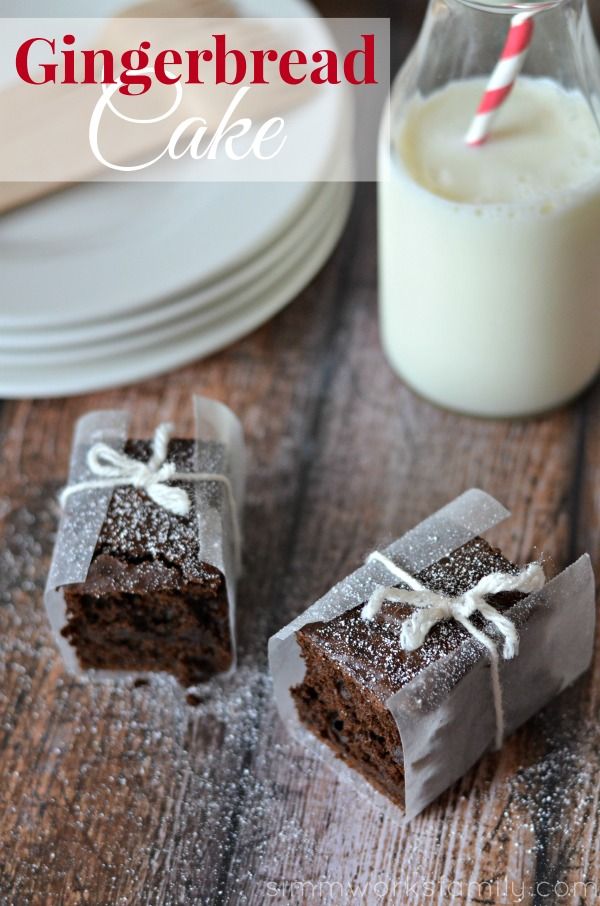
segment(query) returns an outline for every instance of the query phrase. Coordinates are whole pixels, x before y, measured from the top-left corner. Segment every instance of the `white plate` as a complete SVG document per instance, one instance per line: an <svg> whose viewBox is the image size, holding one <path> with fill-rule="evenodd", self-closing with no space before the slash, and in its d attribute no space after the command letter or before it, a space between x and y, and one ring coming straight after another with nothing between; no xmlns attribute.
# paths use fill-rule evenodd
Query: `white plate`
<svg viewBox="0 0 600 906"><path fill-rule="evenodd" d="M318 217L312 218L308 226L296 240L285 255L274 261L271 266L241 288L226 294L216 303L208 309L202 306L202 294L192 294L181 301L181 311L175 316L164 318L154 324L145 324L137 330L89 344L75 344L69 347L54 349L49 347L26 351L20 349L0 350L0 366L8 368L70 365L74 367L90 358L94 359L133 354L138 350L158 341L168 342L184 330L198 331L208 329L216 323L232 318L252 304L288 274L295 272L305 257L309 259L314 256L316 247L340 211L347 208L350 191L347 184L328 185L321 203Z"/></svg>
<svg viewBox="0 0 600 906"><path fill-rule="evenodd" d="M168 322L200 308L210 309L235 292L241 292L252 282L258 279L267 271L292 252L308 231L314 231L328 212L329 206L338 193L339 183L327 184L320 183L315 186L309 207L283 236L248 264L238 269L205 289L163 300L131 314L102 321L68 327L41 330L3 331L0 337L0 353L29 354L35 350L67 350L72 346L95 346L103 341L123 336L133 332L140 332Z"/></svg>
<svg viewBox="0 0 600 906"><path fill-rule="evenodd" d="M244 311L215 325L198 336L187 328L167 344L162 341L144 348L131 356L88 359L71 369L58 367L38 367L10 369L0 366L0 394L6 398L50 397L94 391L151 377L192 361L205 357L236 341L268 320L300 292L324 264L337 242L347 220L352 193L348 187L346 204L339 209L323 235L319 235L314 254L304 257L299 267L278 281L268 293L261 294L254 305L248 305Z"/></svg>
<svg viewBox="0 0 600 906"><path fill-rule="evenodd" d="M228 272L250 261L285 232L308 206L314 182L328 178L339 150L340 135L345 135L351 114L337 92L321 92L315 101L288 113L286 121L289 137L315 135L315 141L307 144L307 164L304 170L307 183L233 183L111 184L83 185L0 219L0 331L42 329L106 319L143 308L151 301L222 279ZM286 0L284 15L314 16L314 10L302 0ZM307 34L318 32L322 41L330 40L325 23L315 18L305 18ZM243 6L246 16L256 7L257 0L250 0Z"/></svg>

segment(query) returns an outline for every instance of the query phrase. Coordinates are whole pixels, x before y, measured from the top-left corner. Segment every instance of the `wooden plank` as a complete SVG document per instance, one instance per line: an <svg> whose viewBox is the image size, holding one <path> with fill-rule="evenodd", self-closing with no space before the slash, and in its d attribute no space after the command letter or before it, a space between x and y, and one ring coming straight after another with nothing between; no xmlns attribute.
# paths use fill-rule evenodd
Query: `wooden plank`
<svg viewBox="0 0 600 906"><path fill-rule="evenodd" d="M487 757L460 783L408 827L396 826L392 806L382 813L362 801L287 739L270 704L265 707L251 771L269 804L269 826L258 837L251 796L232 856L227 903L306 902L344 902L352 882L372 897L365 902L446 903L452 891L460 902L510 903L524 884L541 892L522 902L539 903L548 883L594 881L597 867L592 858L600 775L591 757L600 739L590 720L583 731L581 712L590 680L580 683L509 741L501 753ZM468 486L482 486L505 502L513 510L513 519L490 534L512 557L524 561L540 553L564 566L578 522L576 476L582 454L598 461L588 449L591 440L583 431L588 403L531 422L479 422L440 412L403 388L379 358L374 290L360 278L371 271L359 254L339 310L338 332L329 367L332 379L323 398L293 554L284 588L285 608L271 627L276 630L362 561L368 551L391 539ZM363 241L372 229L373 210L362 224ZM598 526L597 507L585 523ZM579 902L574 894L563 902Z"/></svg>
<svg viewBox="0 0 600 906"><path fill-rule="evenodd" d="M255 665L264 659L268 601L276 601L294 527L296 501L301 495L303 445L318 399L322 363L335 328L336 286L350 249L347 240L328 267L290 309L259 332L218 357L143 386L68 401L6 404L1 423L5 468L1 483L4 548L0 565L0 742L0 769L4 780L0 793L0 903L78 903L166 903L196 900L219 887L221 857L227 853L238 816L236 796L246 757L255 739L254 703L264 697L265 676ZM90 408L127 406L134 412L133 431L148 433L159 420L173 417L184 432L192 431L189 395L196 390L227 401L244 419L252 458L246 515L247 567L240 603L241 671L225 693L215 686L210 704L196 714L185 708L172 684L158 681L149 688L95 687L65 678L50 641L40 603L57 513L53 498L65 474L74 420Z"/></svg>
<svg viewBox="0 0 600 906"><path fill-rule="evenodd" d="M396 535L467 486L481 484L511 505L515 519L495 534L511 556L526 559L540 546L562 566L571 541L598 550L597 450L598 396L548 418L524 423L479 422L442 413L409 394L381 362L376 331L373 248L374 207L372 190L360 194L359 214L334 262L299 303L258 334L220 357L139 388L64 403L10 404L3 411L5 549L3 556L0 620L3 654L1 751L4 807L0 816L2 864L0 894L9 902L42 903L50 891L56 902L187 902L205 896L219 902L259 902L286 882L329 882L334 899L342 882L412 885L420 879L473 884L495 878L517 882L553 879L568 859L577 882L596 870L594 807L599 784L592 771L581 786L586 753L598 740L581 736L579 688L513 739L500 756L492 756L407 830L355 800L354 794L331 784L320 768L288 742L273 712L263 671L265 638L359 562L366 551ZM185 429L192 428L187 396L195 388L225 399L242 412L253 451L248 520L249 554L241 623L242 669L231 687L214 690L191 719L170 685L156 682L149 690L96 689L64 679L47 637L40 601L55 515L52 498L64 474L74 417L95 405L135 407L137 430L174 415ZM573 477L579 469L583 484L578 496Z"/></svg>

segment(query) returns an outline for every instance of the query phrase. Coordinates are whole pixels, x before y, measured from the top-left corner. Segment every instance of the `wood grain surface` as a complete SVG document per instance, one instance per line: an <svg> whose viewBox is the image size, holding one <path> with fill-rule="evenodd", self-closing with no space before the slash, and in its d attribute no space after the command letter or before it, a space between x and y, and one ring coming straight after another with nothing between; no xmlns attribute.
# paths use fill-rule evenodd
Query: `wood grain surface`
<svg viewBox="0 0 600 906"><path fill-rule="evenodd" d="M600 665L509 740L500 754L490 755L410 826L398 824L392 807L381 812L346 788L288 738L275 713L266 668L267 637L360 563L366 552L397 536L467 487L481 486L511 507L513 518L489 535L513 558L524 561L542 552L560 568L586 550L600 568L600 389L597 385L574 405L535 421L478 421L443 412L417 398L396 379L382 357L377 334L374 188L361 186L341 246L315 281L285 312L250 337L209 360L134 387L60 401L4 403L0 415L0 906L154 906L288 903L447 904L591 904L600 902ZM210 683L197 707L188 707L174 684L160 677L143 687L128 682L96 686L65 675L46 625L41 597L57 522L56 493L65 477L74 421L89 408L130 407L135 430L148 435L160 419L175 420L183 433L192 429L190 393L201 392L229 403L243 419L250 453L249 494L245 517L245 572L239 598L240 670L231 681ZM395 52L401 57L413 40L423 4L399 1L394 8ZM345 14L365 14L364 2L344 5ZM368 11L389 16L389 4L380 3ZM341 4L322 4L330 14Z"/></svg>

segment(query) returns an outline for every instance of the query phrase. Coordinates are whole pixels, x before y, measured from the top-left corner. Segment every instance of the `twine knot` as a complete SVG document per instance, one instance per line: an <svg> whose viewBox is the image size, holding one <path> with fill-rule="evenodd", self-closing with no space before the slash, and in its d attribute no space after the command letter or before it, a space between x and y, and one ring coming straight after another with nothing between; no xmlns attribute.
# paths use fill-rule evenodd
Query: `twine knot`
<svg viewBox="0 0 600 906"><path fill-rule="evenodd" d="M515 625L487 601L487 597L502 592L517 592L530 594L541 589L545 583L545 575L541 563L532 563L516 574L493 572L485 576L471 589L458 596L449 596L427 588L380 552L375 552L367 559L382 563L390 573L407 585L407 589L390 586L377 588L361 611L362 620L372 621L379 612L385 601L403 603L415 608L415 612L402 623L399 638L402 650L414 651L422 646L430 631L439 623L451 619L460 623L474 639L486 648L490 656L493 694L496 717L496 749L501 747L504 735L504 718L499 671L499 654L494 640L473 624L470 618L477 612L497 629L503 641L502 655L507 661L518 655L519 639Z"/></svg>
<svg viewBox="0 0 600 906"><path fill-rule="evenodd" d="M185 490L166 484L177 476L185 479L186 475L178 476L175 464L166 462L169 441L173 430L173 424L165 423L158 426L155 432L152 444L152 454L147 464L114 449L105 443L97 443L89 449L86 460L89 470L96 478L65 488L59 498L63 508L67 499L74 493L93 488L129 486L142 490L159 506L178 516L188 516L190 508L190 499Z"/></svg>
<svg viewBox="0 0 600 906"><path fill-rule="evenodd" d="M237 568L241 568L241 528L232 483L227 475L209 472L178 472L175 464L167 461L168 446L174 427L170 422L157 426L152 443L152 455L147 463L134 459L102 442L93 445L88 451L86 461L93 478L65 487L58 498L63 509L67 501L72 495L92 489L125 487L130 486L143 491L154 503L177 516L188 516L191 505L189 495L183 488L171 486L170 481L199 482L217 482L223 485L227 496L233 527L233 540Z"/></svg>

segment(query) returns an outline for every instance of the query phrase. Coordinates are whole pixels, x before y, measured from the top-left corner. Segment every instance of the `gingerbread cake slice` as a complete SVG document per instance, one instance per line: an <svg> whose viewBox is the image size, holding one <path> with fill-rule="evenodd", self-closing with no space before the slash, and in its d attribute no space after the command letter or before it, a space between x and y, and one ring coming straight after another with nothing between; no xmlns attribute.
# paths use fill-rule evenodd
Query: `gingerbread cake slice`
<svg viewBox="0 0 600 906"><path fill-rule="evenodd" d="M132 487L115 487L85 581L63 587L66 623L61 633L74 648L81 668L130 672L166 672L175 676L183 686L189 687L228 670L233 661L233 644L226 581L221 571L200 559L195 488L190 482L172 482L186 490L191 502L189 515L178 516L155 504L144 492ZM167 458L176 465L178 473L193 471L195 442L187 439L170 439ZM123 451L128 456L147 463L152 453L152 441L128 440Z"/></svg>
<svg viewBox="0 0 600 906"><path fill-rule="evenodd" d="M399 640L400 624L413 613L412 607L387 601L375 620L367 622L361 618L362 605L353 608L327 622L312 622L295 632L306 670L303 682L290 689L300 720L311 732L330 747L338 757L363 775L370 784L398 805L404 808L404 771L402 745L397 725L385 702L417 676L424 667L459 647L469 636L466 630L455 620L440 623L434 627L421 647L412 653L402 650ZM453 596L462 594L491 572L518 573L519 569L479 536L415 576L427 588ZM523 598L523 594L503 592L489 597L489 602L500 611L506 610ZM478 616L473 616L472 621L483 629L486 623Z"/></svg>

